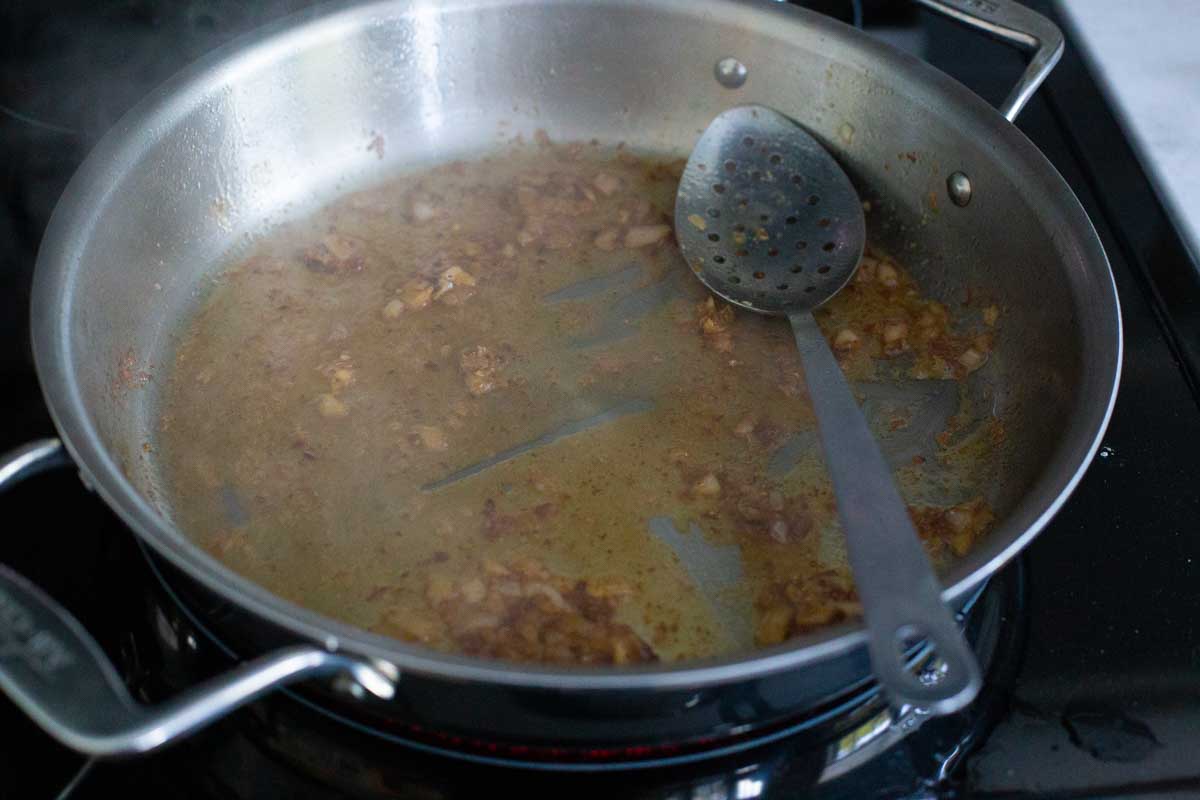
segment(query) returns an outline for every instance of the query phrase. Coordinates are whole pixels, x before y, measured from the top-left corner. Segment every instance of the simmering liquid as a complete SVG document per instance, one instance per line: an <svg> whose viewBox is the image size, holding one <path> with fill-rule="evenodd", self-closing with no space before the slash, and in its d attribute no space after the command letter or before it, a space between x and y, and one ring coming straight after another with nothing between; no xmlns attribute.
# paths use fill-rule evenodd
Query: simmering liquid
<svg viewBox="0 0 1200 800"><path fill-rule="evenodd" d="M681 164L588 146L541 143L470 162L448 164L343 198L311 219L274 232L227 270L188 326L169 376L160 431L172 507L181 530L236 571L299 604L365 628L440 649L494 658L569 664L623 664L710 656L772 643L859 614L798 358L787 322L742 312L712 299L678 255L669 224ZM967 552L992 517L962 459L942 457L955 427L965 420L963 382L986 362L997 309L956 313L922 293L903 266L871 252L851 285L817 314L846 371L859 387L935 564ZM989 457L988 437L981 434L973 462ZM871 401L877 387L892 387L889 400Z"/></svg>

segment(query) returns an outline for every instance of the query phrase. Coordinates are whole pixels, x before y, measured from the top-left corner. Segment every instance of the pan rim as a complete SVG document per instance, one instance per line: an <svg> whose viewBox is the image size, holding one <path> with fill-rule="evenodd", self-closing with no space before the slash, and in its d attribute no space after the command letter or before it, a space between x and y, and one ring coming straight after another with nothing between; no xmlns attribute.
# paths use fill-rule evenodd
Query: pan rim
<svg viewBox="0 0 1200 800"><path fill-rule="evenodd" d="M339 33L383 12L394 18L428 11L418 0L362 0L347 7L324 5L283 19L222 46L174 76L137 104L103 137L69 183L52 216L34 270L31 321L35 366L50 415L83 478L143 541L201 585L257 617L326 648L385 661L405 672L443 679L558 690L656 690L710 686L793 670L840 655L866 644L862 625L845 623L749 653L640 668L559 668L517 664L441 653L376 634L301 607L240 576L195 545L151 507L124 475L102 443L69 366L72 362L67 314L73 277L99 212L123 172L147 146L133 134L150 126L164 131L229 71ZM715 0L587 0L593 7L645 9L707 19L714 24L736 24L760 35L786 39L789 33L810 28L847 53L869 52L903 81L940 97L990 131L996 146L1054 199L1049 207L1067 223L1094 301L1112 310L1109 335L1083 340L1082 388L1074 409L1082 408L1030 490L981 546L943 576L943 598L957 602L1021 550L1048 524L1077 486L1096 453L1111 416L1120 380L1123 349L1119 301L1110 265L1090 220L1063 178L1028 139L983 100L934 67L876 41L860 31L803 8ZM440 4L437 13L457 13L484 8L573 3L567 0L453 0Z"/></svg>

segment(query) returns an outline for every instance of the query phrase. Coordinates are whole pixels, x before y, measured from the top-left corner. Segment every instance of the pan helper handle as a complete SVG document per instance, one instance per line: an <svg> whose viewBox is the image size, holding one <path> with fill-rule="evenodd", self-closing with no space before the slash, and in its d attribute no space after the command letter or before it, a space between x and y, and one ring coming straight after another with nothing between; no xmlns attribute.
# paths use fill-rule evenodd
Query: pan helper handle
<svg viewBox="0 0 1200 800"><path fill-rule="evenodd" d="M120 756L146 752L195 731L269 691L305 679L346 674L371 694L387 699L394 693L394 682L375 667L349 657L312 646L289 647L245 663L154 707L136 703L97 643L62 605L9 568L0 564L0 688L46 732L65 745L91 756ZM38 440L0 457L0 492L23 479L52 467L72 464L60 440Z"/></svg>
<svg viewBox="0 0 1200 800"><path fill-rule="evenodd" d="M968 27L980 30L992 37L1032 53L1028 66L1015 86L998 109L1010 122L1014 122L1020 112L1060 59L1064 48L1064 38L1059 28L1044 16L1012 0L915 0L921 6L946 16Z"/></svg>

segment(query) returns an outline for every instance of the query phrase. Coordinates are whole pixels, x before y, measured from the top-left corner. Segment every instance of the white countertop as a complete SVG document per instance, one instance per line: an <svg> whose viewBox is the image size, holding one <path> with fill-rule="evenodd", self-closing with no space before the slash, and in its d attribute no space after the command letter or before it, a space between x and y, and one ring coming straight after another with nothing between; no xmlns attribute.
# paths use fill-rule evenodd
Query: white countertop
<svg viewBox="0 0 1200 800"><path fill-rule="evenodd" d="M1200 262L1200 0L1056 0L1068 28L1068 39L1079 47L1116 112L1120 122L1194 258Z"/></svg>

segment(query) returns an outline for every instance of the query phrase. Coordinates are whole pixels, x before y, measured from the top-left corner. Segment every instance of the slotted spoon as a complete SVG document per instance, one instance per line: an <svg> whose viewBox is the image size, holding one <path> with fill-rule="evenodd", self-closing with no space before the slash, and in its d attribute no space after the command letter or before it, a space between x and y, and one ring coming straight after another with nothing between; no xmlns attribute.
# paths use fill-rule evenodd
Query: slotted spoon
<svg viewBox="0 0 1200 800"><path fill-rule="evenodd" d="M849 179L826 149L793 120L765 106L743 106L721 113L698 140L684 171L676 197L675 224L678 243L688 264L708 289L733 304L761 314L786 316L791 323L817 420L858 592L865 613L869 651L875 675L893 703L918 706L936 713L951 713L972 701L981 683L978 665L951 613L941 600L941 587L924 552L889 469L839 367L811 312L836 294L851 279L863 253L866 226L861 201ZM931 645L942 664L918 674L906 664L906 645L921 638Z"/></svg>

